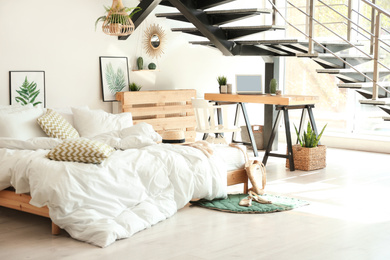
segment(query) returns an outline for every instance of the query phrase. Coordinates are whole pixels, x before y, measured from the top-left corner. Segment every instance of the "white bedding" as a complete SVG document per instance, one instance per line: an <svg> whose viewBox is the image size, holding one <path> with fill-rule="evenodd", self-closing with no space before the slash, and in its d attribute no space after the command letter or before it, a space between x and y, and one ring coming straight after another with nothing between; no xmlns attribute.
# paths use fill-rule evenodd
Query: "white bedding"
<svg viewBox="0 0 390 260"><path fill-rule="evenodd" d="M0 190L8 186L10 181L18 193L30 192L32 197L31 204L38 207L48 205L52 221L65 230L74 238L104 247L109 245L118 239L130 237L135 233L172 216L176 211L184 206L193 198L222 198L226 196L226 166L218 156L206 157L201 150L186 146L163 144L153 144L153 136L146 130L138 135L130 128L103 135L96 138L124 149L116 151L100 165L68 162L51 161L45 157L49 148L60 141L55 139L27 140L22 144L15 140L0 139L0 161ZM27 145L29 150L23 149L23 145Z"/></svg>

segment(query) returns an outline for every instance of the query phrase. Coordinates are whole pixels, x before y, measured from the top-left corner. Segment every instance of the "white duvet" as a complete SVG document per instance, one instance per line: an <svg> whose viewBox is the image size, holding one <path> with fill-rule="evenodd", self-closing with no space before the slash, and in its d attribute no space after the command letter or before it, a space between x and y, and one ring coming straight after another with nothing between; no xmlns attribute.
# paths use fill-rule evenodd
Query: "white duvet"
<svg viewBox="0 0 390 260"><path fill-rule="evenodd" d="M226 197L226 166L216 155L208 159L200 150L187 146L163 144L155 144L147 129L138 136L131 128L124 132L113 132L96 138L124 149L116 151L100 165L80 163L51 161L45 157L49 149L62 141L56 139L44 138L19 142L15 140L0 140L0 162L0 189L4 189L11 183L19 194L29 192L32 197L31 204L38 207L48 205L52 221L68 232L73 238L91 243L101 247L106 247L118 239L126 238L171 216L179 209L186 205L191 198L205 198L209 199Z"/></svg>

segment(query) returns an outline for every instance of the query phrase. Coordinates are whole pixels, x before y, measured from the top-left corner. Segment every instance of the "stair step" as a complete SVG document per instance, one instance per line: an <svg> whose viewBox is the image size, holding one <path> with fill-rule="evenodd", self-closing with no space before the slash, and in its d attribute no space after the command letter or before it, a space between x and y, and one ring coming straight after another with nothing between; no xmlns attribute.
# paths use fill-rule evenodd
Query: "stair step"
<svg viewBox="0 0 390 260"><path fill-rule="evenodd" d="M368 99L372 99L372 92L365 90L359 89L361 90L357 90L355 91L364 97ZM384 98L387 96L379 94L378 97L379 98Z"/></svg>
<svg viewBox="0 0 390 260"><path fill-rule="evenodd" d="M390 114L390 106L380 106L382 105L378 106L380 108L388 114Z"/></svg>
<svg viewBox="0 0 390 260"><path fill-rule="evenodd" d="M353 47L349 44L344 42L320 42L323 46L327 48L334 53L338 52L352 48ZM319 45L318 44L314 44L314 51L315 51L319 53L329 53ZM308 43L307 41L305 42L301 42L301 44L307 48L308 47ZM356 46L363 46L363 44L359 43L352 43Z"/></svg>
<svg viewBox="0 0 390 260"><path fill-rule="evenodd" d="M298 51L299 53L299 49L292 46L300 43L295 39L283 39L279 40L277 39L275 40L240 40L234 41L237 49L240 49L240 53L237 55L246 56L295 56ZM215 47L210 41L190 41L189 43L196 45L199 45Z"/></svg>
<svg viewBox="0 0 390 260"><path fill-rule="evenodd" d="M261 14L267 14L271 13L271 9L262 8L264 9L256 8L248 8L246 9L223 10L209 11L204 11L208 16L210 20L210 24L215 25L222 25L227 23L236 21L248 18L253 16L257 16ZM186 22L189 22L185 16L179 12L173 13L160 13L156 14L156 17L163 17L174 20Z"/></svg>
<svg viewBox="0 0 390 260"><path fill-rule="evenodd" d="M336 85L340 88L347 88L356 89L365 88L369 88L373 86L373 83L371 82L362 82L358 83L341 83ZM390 87L390 82L382 82L377 84L381 85L383 87Z"/></svg>
<svg viewBox="0 0 390 260"><path fill-rule="evenodd" d="M286 26L270 25L263 25L261 26L234 26L220 27L220 28L225 34L228 40L229 40L249 35L266 31L275 30L284 30ZM198 36L203 36L196 27L191 27L189 28L172 28L171 30L174 32L182 32L195 35Z"/></svg>
<svg viewBox="0 0 390 260"><path fill-rule="evenodd" d="M366 100L359 100L360 105L361 104L376 105L390 105L390 98L380 98L382 99L372 100L368 99Z"/></svg>
<svg viewBox="0 0 390 260"><path fill-rule="evenodd" d="M194 1L197 9L206 9L214 7L228 3L235 1L236 0L196 0L198 1ZM169 6L169 7L173 7L169 0L164 0L160 2L160 5Z"/></svg>
<svg viewBox="0 0 390 260"><path fill-rule="evenodd" d="M319 52L318 57L313 58L313 60L325 68L349 68L349 66L345 63L343 61L347 62L353 66L359 65L368 61L372 60L372 58L365 56L359 55L339 54L337 59L333 54L327 53L320 53Z"/></svg>
<svg viewBox="0 0 390 260"><path fill-rule="evenodd" d="M334 69L316 69L317 73L321 73L332 74L334 75L345 83L353 83L366 82L368 79L363 76L359 73L352 69L336 69L332 68ZM382 69L379 73L379 79L380 79L390 74L390 71ZM369 70L361 70L361 72L365 75L370 78L373 78L373 72Z"/></svg>

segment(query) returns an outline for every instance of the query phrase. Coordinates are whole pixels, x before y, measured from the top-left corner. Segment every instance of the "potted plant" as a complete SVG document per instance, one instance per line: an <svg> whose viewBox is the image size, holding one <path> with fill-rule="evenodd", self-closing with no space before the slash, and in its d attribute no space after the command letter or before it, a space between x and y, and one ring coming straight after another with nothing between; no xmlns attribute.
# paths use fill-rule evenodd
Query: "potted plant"
<svg viewBox="0 0 390 260"><path fill-rule="evenodd" d="M124 7L121 0L114 0L111 8L107 7L104 7L107 14L103 16L98 17L98 18L95 22L95 29L96 31L97 24L101 21L103 21L103 32L114 35L119 35L125 32L132 26L134 30L134 25L131 20L134 14L142 10L140 7ZM127 13L130 12L130 14Z"/></svg>
<svg viewBox="0 0 390 260"><path fill-rule="evenodd" d="M271 78L270 85L270 93L272 94L276 94L277 87L278 83L277 85L277 80L273 78L272 80Z"/></svg>
<svg viewBox="0 0 390 260"><path fill-rule="evenodd" d="M307 132L304 131L303 135L300 137L297 129L294 125L298 139L299 144L293 145L292 147L293 153L293 157L295 169L308 171L313 170L325 168L326 164L326 145L318 145L321 137L327 125L325 125L319 135L317 136L312 129L309 121L308 123ZM286 167L290 168L289 164L289 160L287 158L286 163Z"/></svg>
<svg viewBox="0 0 390 260"><path fill-rule="evenodd" d="M219 85L219 89L220 93L227 93L227 80L226 76L218 76L217 79L217 81Z"/></svg>
<svg viewBox="0 0 390 260"><path fill-rule="evenodd" d="M133 82L134 83L130 83L129 86L129 91L141 91L139 90L143 87L139 85Z"/></svg>

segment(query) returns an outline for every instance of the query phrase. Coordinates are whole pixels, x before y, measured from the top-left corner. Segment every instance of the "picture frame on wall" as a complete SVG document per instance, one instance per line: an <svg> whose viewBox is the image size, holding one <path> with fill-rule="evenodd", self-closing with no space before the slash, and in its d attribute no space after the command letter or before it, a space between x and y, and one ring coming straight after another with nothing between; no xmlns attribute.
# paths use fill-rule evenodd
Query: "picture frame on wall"
<svg viewBox="0 0 390 260"><path fill-rule="evenodd" d="M45 71L9 71L10 102L11 105L17 104L26 105L30 103L34 106L41 105L46 108L45 87Z"/></svg>
<svg viewBox="0 0 390 260"><path fill-rule="evenodd" d="M128 90L129 82L129 76L128 61L127 57L103 56L99 56L101 80L102 92L103 102L109 102L116 101L116 92L119 92L123 91Z"/></svg>

